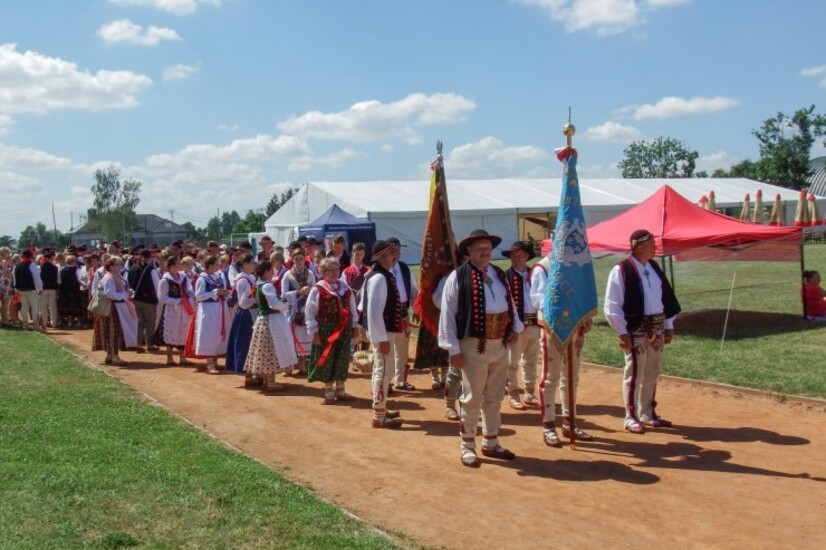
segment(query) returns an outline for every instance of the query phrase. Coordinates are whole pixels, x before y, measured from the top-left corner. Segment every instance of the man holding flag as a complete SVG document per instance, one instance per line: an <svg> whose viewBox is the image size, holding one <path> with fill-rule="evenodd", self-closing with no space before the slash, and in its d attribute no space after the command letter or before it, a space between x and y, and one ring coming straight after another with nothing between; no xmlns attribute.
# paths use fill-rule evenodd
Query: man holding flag
<svg viewBox="0 0 826 550"><path fill-rule="evenodd" d="M554 427L555 413L553 394L556 390L556 381L548 382L548 372L562 369L563 359L566 363L567 399L567 433L573 446L577 436L586 440L591 438L575 426L575 388L577 383L578 361L584 334L590 327L591 319L595 313L598 305L593 265L585 231L585 222L576 170L577 152L570 144L576 128L569 121L562 130L567 138L567 146L557 151L557 158L565 164L561 197L554 237L553 249L549 259L545 261L548 271L542 310L547 333L543 354L544 370L542 380L543 439L548 446L560 446Z"/></svg>

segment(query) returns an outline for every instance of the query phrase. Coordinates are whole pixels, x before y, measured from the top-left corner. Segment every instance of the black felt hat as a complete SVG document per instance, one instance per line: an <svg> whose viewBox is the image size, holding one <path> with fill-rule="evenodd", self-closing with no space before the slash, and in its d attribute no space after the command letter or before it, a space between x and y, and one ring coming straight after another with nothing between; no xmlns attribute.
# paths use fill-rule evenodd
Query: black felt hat
<svg viewBox="0 0 826 550"><path fill-rule="evenodd" d="M475 242L483 240L487 240L491 242L492 248L496 248L500 243L501 245L502 238L496 235L492 235L483 229L477 229L470 232L471 233L459 241L458 248L461 254L467 254L468 247Z"/></svg>

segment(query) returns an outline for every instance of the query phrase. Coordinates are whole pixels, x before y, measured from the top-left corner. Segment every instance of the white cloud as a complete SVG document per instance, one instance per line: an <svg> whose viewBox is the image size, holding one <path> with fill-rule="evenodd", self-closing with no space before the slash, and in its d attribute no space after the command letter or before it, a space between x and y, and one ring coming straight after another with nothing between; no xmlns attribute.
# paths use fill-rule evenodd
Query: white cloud
<svg viewBox="0 0 826 550"><path fill-rule="evenodd" d="M0 136L6 135L11 132L11 128L15 121L8 115L0 114Z"/></svg>
<svg viewBox="0 0 826 550"><path fill-rule="evenodd" d="M365 157L365 154L351 149L344 149L335 153L329 155L321 156L304 155L291 160L288 167L290 171L306 171L315 166L319 166L336 167L351 159Z"/></svg>
<svg viewBox="0 0 826 550"><path fill-rule="evenodd" d="M31 198L39 194L43 191L43 185L38 179L6 171L0 172L0 192L4 197L4 199L15 200L19 200L27 198Z"/></svg>
<svg viewBox="0 0 826 550"><path fill-rule="evenodd" d="M653 104L647 104L623 107L616 111L618 115L631 114L635 120L642 120L652 118L663 119L684 116L707 114L728 109L739 105L738 99L721 96L717 96L712 98L698 97L687 99L676 97L665 97Z"/></svg>
<svg viewBox="0 0 826 550"><path fill-rule="evenodd" d="M145 31L142 26L134 23L127 19L120 19L103 24L100 28L97 33L106 43L118 43L123 42L136 44L146 46L156 46L162 41L180 41L181 38L174 29L151 26L147 27Z"/></svg>
<svg viewBox="0 0 826 550"><path fill-rule="evenodd" d="M9 168L43 168L47 169L62 168L68 168L72 166L72 162L69 158L55 156L44 151L30 148L23 148L11 145L0 144L0 165Z"/></svg>
<svg viewBox="0 0 826 550"><path fill-rule="evenodd" d="M146 161L147 169L163 169L174 170L186 168L209 166L230 162L261 161L269 161L289 158L294 156L310 154L310 149L304 140L291 136L282 135L277 137L262 134L251 138L238 139L225 146L202 144L191 145L174 154L163 154L150 156Z"/></svg>
<svg viewBox="0 0 826 550"><path fill-rule="evenodd" d="M57 58L49 57L32 51L18 52L15 44L2 44L0 48L0 82L4 83L0 97L0 112L45 112L58 109L83 109L96 111L107 109L136 107L139 103L136 96L138 92L151 85L153 80L145 76L128 71L113 71L101 70L93 74L86 70L82 71L73 63Z"/></svg>
<svg viewBox="0 0 826 550"><path fill-rule="evenodd" d="M682 4L688 3L692 0L644 0L646 5L647 4L653 7L665 7L674 6Z"/></svg>
<svg viewBox="0 0 826 550"><path fill-rule="evenodd" d="M607 35L620 33L632 27L646 23L644 12L653 9L673 6L685 3L691 0L511 0L517 3L538 8L545 12L552 20L563 23L567 31L572 32L587 30L593 30L599 35Z"/></svg>
<svg viewBox="0 0 826 550"><path fill-rule="evenodd" d="M201 4L210 4L217 7L221 5L222 0L109 0L110 3L123 6L136 6L153 8L178 15L190 15L194 13Z"/></svg>
<svg viewBox="0 0 826 550"><path fill-rule="evenodd" d="M382 152L386 153L390 153L394 151L394 149L393 145L389 144L384 144L379 147L379 148Z"/></svg>
<svg viewBox="0 0 826 550"><path fill-rule="evenodd" d="M728 170L731 166L738 163L739 159L731 156L728 152L720 150L709 154L699 156L696 162L696 171L706 171L710 176L716 169L724 169Z"/></svg>
<svg viewBox="0 0 826 550"><path fill-rule="evenodd" d="M638 129L632 126L623 125L613 121L608 121L600 125L588 128L584 133L584 138L593 141L605 141L626 144L641 138L642 134Z"/></svg>
<svg viewBox="0 0 826 550"><path fill-rule="evenodd" d="M195 67L183 64L177 64L177 65L166 67L163 72L163 78L165 81L185 79L194 74L199 70Z"/></svg>
<svg viewBox="0 0 826 550"><path fill-rule="evenodd" d="M543 149L531 145L517 146L504 146L500 139L488 136L474 143L468 143L454 148L446 158L445 163L452 177L491 177L504 172L512 172L521 165L532 164L550 159L550 155ZM535 166L529 166L526 170L535 168Z"/></svg>
<svg viewBox="0 0 826 550"><path fill-rule="evenodd" d="M826 65L812 67L801 69L800 75L804 77L824 77L819 82L819 86L826 89Z"/></svg>
<svg viewBox="0 0 826 550"><path fill-rule="evenodd" d="M372 100L356 103L345 111L334 113L323 113L319 111L311 111L297 117L292 117L278 124L278 129L287 134L319 139L367 141L400 141L411 144L419 143L420 138L414 128L415 125L445 124L464 121L463 115L477 107L473 101L453 93L438 93L429 96L421 93L414 93L398 101L388 103Z"/></svg>
<svg viewBox="0 0 826 550"><path fill-rule="evenodd" d="M241 127L237 124L218 124L217 129L221 131L234 132L238 131Z"/></svg>
<svg viewBox="0 0 826 550"><path fill-rule="evenodd" d="M826 65L822 65L818 66L805 68L801 70L800 75L804 77L819 76L826 75Z"/></svg>

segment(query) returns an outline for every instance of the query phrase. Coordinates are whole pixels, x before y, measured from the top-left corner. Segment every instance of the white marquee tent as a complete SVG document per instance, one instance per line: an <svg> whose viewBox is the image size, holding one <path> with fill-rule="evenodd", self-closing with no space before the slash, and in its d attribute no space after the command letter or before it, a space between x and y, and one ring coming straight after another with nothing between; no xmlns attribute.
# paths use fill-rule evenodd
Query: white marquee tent
<svg viewBox="0 0 826 550"><path fill-rule="evenodd" d="M378 239L396 235L405 246L402 259L410 264L420 261L421 239L428 208L429 180L416 181L312 182L303 184L295 195L265 222L265 231L278 243L284 245L297 238L297 226L316 218L333 204L356 216L376 222ZM452 180L448 178L447 183L454 231L458 240L473 229L482 228L503 238L502 248L519 238L518 220L520 215L544 215L558 210L562 178L535 179ZM610 218L641 202L666 183L693 203L714 189L718 208L739 207L748 192L753 202L757 190L762 189L764 205L769 206L779 192L786 208L786 223L792 223L799 192L743 178L643 179L604 178L600 179L579 178L580 190L587 223L591 225ZM545 235L534 235L539 240Z"/></svg>

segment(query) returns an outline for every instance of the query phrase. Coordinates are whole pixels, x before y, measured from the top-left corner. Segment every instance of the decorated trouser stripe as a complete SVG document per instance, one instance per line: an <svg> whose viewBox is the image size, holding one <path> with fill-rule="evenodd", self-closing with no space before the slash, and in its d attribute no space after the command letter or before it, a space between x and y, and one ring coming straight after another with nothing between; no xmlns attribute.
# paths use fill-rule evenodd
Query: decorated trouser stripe
<svg viewBox="0 0 826 550"><path fill-rule="evenodd" d="M373 361L373 369L371 383L374 417L379 418L384 418L386 410L386 403L388 387L394 373L394 358L392 346L389 354L381 354L378 350L378 345L374 346ZM387 333L390 340L397 333Z"/></svg>
<svg viewBox="0 0 826 550"><path fill-rule="evenodd" d="M634 334L632 338L633 346L632 350L624 350L625 358L625 365L623 375L623 395L626 412L625 420L634 420L646 422L653 420L653 405L657 382L661 371L663 348L662 334L652 343L645 334Z"/></svg>
<svg viewBox="0 0 826 550"><path fill-rule="evenodd" d="M542 335L542 356L543 372L540 384L540 407L543 422L549 423L555 421L556 412L555 408L557 391L559 391L562 416L567 418L570 407L568 391L567 359L565 354L560 353L551 341L547 332L543 328ZM576 397L581 366L581 355L575 351L573 364L574 404L574 413L576 413Z"/></svg>

